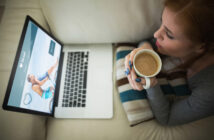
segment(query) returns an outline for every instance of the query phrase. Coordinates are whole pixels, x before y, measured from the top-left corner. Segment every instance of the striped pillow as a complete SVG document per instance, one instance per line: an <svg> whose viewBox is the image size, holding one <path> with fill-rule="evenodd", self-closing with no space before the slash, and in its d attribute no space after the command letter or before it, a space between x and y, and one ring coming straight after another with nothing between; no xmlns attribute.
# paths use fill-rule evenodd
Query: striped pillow
<svg viewBox="0 0 214 140"><path fill-rule="evenodd" d="M139 91L135 90L132 89L125 74L125 65L124 67L125 56L131 52L135 47L135 46L126 45L122 45L117 48L116 53L116 72L117 88L119 93L120 99L127 116L130 126L133 126L147 120L153 119L154 117L146 96L146 90ZM190 90L189 92L188 87L186 84L186 80L183 77L181 73L178 73L173 76L167 77L163 75L159 75L158 82L161 86L161 88L164 93L167 97L168 99L172 101L178 98L182 98L190 94ZM167 65L165 64L163 62L163 65Z"/></svg>

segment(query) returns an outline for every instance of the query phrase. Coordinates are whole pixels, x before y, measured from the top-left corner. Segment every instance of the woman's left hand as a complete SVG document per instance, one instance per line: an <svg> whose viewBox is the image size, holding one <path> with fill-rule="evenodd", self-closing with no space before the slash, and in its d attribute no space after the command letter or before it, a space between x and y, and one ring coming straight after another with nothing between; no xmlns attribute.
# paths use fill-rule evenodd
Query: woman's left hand
<svg viewBox="0 0 214 140"><path fill-rule="evenodd" d="M137 88L134 90L139 90L140 91L144 89L143 86L144 85L146 85L146 81L145 78L141 77L137 77L135 81L137 83L135 87ZM150 80L150 88L155 86L157 83L157 78L155 77L151 77Z"/></svg>

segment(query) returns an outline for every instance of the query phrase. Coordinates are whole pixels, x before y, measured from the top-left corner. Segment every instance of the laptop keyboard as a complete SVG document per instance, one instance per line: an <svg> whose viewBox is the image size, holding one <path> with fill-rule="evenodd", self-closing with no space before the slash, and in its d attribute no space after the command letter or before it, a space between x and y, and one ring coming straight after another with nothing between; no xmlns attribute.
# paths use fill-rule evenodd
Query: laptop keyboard
<svg viewBox="0 0 214 140"><path fill-rule="evenodd" d="M68 53L67 62L66 72L64 86L64 91L62 103L62 107L86 107L86 96L87 90L86 92L87 80L88 62L89 51L82 51L80 52L70 52Z"/></svg>

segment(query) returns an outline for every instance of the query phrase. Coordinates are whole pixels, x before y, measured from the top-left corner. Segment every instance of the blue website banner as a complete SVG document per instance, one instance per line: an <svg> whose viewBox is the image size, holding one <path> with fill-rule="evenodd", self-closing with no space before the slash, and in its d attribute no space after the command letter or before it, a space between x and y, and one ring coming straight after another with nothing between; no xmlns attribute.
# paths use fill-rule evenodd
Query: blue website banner
<svg viewBox="0 0 214 140"><path fill-rule="evenodd" d="M51 40L49 50L49 54L53 56L54 56L55 44L55 42Z"/></svg>

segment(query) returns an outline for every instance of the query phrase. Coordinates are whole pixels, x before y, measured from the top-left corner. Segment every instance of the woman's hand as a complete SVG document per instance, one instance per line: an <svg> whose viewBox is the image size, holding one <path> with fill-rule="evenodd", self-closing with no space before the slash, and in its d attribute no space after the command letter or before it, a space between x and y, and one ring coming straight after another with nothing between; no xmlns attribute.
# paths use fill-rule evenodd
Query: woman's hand
<svg viewBox="0 0 214 140"><path fill-rule="evenodd" d="M140 47L135 49L131 52L125 57L125 73L127 77L130 84L134 90L138 90L140 91L144 89L143 86L144 85L146 85L146 83L145 79L141 77L137 77L137 76L134 70L133 65L133 61L135 54L139 51L143 49L152 49L151 45L149 43L145 43ZM153 78L150 78L151 84L150 82L150 87L152 87L157 84L157 79L155 77L151 77Z"/></svg>

